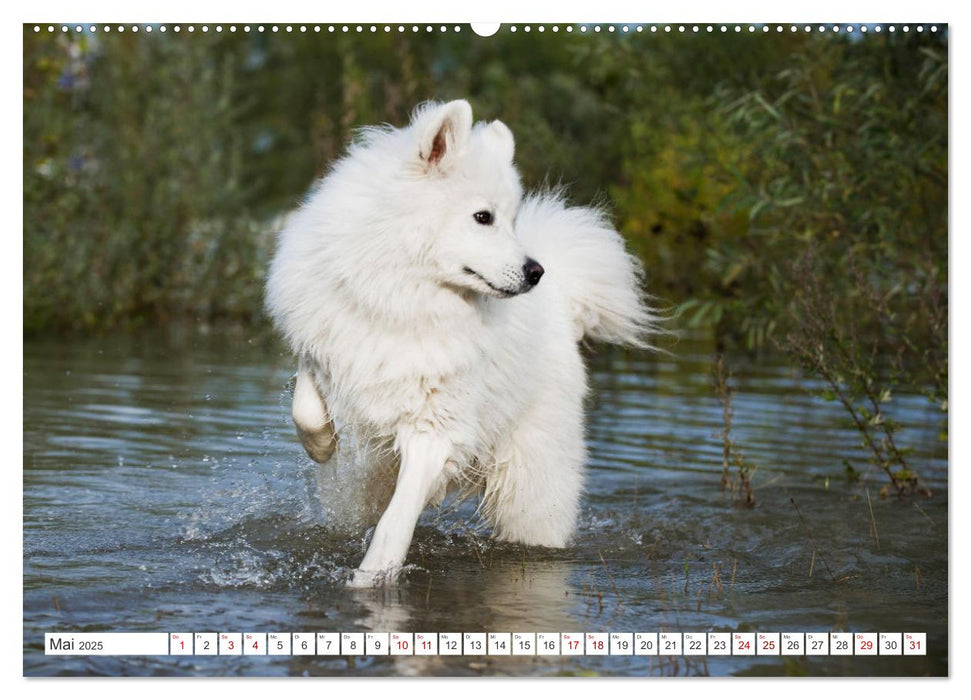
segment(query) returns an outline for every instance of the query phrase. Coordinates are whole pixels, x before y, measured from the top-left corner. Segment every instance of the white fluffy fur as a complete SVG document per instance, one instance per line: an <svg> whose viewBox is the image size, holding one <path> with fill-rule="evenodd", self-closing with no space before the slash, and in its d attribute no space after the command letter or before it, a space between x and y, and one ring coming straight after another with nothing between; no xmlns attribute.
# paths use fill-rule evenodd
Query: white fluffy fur
<svg viewBox="0 0 971 700"><path fill-rule="evenodd" d="M362 493L382 473L397 473L392 493L352 585L369 586L401 569L421 510L453 486L483 495L480 510L498 538L533 545L565 547L574 530L582 487L585 456L582 401L588 386L578 344L585 337L642 346L653 321L639 289L640 267L604 216L594 209L570 207L554 193L523 197L513 158L513 134L500 122L474 124L467 101L420 106L406 129L368 129L322 181L281 232L267 287L268 309L301 361L292 413L305 447L319 462L329 458L335 425L338 453L353 447ZM530 290L522 267L530 257L546 268L540 283ZM479 224L473 215L484 210L494 215L491 225Z"/></svg>

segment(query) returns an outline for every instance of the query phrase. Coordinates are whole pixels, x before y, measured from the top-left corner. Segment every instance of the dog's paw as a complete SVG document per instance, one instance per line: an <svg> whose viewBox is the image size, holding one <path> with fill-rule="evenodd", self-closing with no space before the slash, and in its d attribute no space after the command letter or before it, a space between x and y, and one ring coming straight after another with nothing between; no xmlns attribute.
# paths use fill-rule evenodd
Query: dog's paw
<svg viewBox="0 0 971 700"><path fill-rule="evenodd" d="M394 584L397 577L398 570L376 571L356 569L346 584L348 588L359 589L369 589L378 588Z"/></svg>
<svg viewBox="0 0 971 700"><path fill-rule="evenodd" d="M312 431L305 430L296 424L297 434L307 454L317 463L324 464L333 456L337 446L337 441L332 423L328 423L323 429Z"/></svg>

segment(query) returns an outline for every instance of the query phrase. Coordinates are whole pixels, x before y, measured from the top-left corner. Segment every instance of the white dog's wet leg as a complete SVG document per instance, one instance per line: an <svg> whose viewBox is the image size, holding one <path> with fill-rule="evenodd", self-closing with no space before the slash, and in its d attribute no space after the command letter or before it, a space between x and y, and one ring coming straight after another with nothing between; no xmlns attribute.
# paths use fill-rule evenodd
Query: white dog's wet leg
<svg viewBox="0 0 971 700"><path fill-rule="evenodd" d="M318 390L309 363L301 357L299 365L292 406L292 417L300 440L308 455L317 462L322 464L328 461L335 451L337 443L334 427L325 403Z"/></svg>
<svg viewBox="0 0 971 700"><path fill-rule="evenodd" d="M388 506L378 523L366 554L360 566L355 572L348 585L352 587L370 587L385 581L392 581L404 562L411 542L416 524L425 506L436 491L451 450L451 444L440 436L429 433L415 433L399 438L399 448L401 455L401 463L394 493Z"/></svg>
<svg viewBox="0 0 971 700"><path fill-rule="evenodd" d="M583 470L586 454L581 423L578 410L573 421L560 415L557 422L549 421L550 416L542 416L542 421L524 421L510 438L497 452L498 468L487 480L486 499L486 514L493 523L495 536L502 540L549 547L564 547L574 534L583 484Z"/></svg>

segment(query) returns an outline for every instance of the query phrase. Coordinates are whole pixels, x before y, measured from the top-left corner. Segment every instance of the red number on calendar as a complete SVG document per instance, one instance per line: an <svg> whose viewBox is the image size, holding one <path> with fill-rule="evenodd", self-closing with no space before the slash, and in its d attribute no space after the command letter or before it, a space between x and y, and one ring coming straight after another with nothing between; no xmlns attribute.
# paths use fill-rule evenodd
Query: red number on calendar
<svg viewBox="0 0 971 700"><path fill-rule="evenodd" d="M774 640L763 640L763 650L773 650L775 649L775 645Z"/></svg>
<svg viewBox="0 0 971 700"><path fill-rule="evenodd" d="M909 642L909 646L910 650L919 650L921 647L920 641L912 640Z"/></svg>
<svg viewBox="0 0 971 700"><path fill-rule="evenodd" d="M179 644L181 649L184 649L184 641L180 641Z"/></svg>
<svg viewBox="0 0 971 700"><path fill-rule="evenodd" d="M748 650L751 648L750 643L749 641L739 641L738 648L742 650Z"/></svg>
<svg viewBox="0 0 971 700"><path fill-rule="evenodd" d="M429 650L432 648L430 640L426 640L422 642L422 648L425 650Z"/></svg>
<svg viewBox="0 0 971 700"><path fill-rule="evenodd" d="M233 650L234 648L234 641L230 640L228 644L228 648L229 650Z"/></svg>
<svg viewBox="0 0 971 700"><path fill-rule="evenodd" d="M578 640L569 640L568 643L568 648L574 650L578 648L578 644L579 644Z"/></svg>
<svg viewBox="0 0 971 700"><path fill-rule="evenodd" d="M597 650L603 650L604 646L604 644L602 640L595 640L593 643L593 648Z"/></svg>
<svg viewBox="0 0 971 700"><path fill-rule="evenodd" d="M861 644L861 650L872 650L873 648L873 642L871 641L862 641Z"/></svg>
<svg viewBox="0 0 971 700"><path fill-rule="evenodd" d="M397 645L399 650L407 650L409 647L408 641L406 640L398 640Z"/></svg>

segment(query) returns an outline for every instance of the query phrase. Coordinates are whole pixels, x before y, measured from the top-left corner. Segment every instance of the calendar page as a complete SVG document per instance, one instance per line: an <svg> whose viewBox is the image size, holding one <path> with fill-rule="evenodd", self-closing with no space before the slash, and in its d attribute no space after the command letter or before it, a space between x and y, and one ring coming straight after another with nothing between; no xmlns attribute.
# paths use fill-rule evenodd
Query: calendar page
<svg viewBox="0 0 971 700"><path fill-rule="evenodd" d="M493 23L191 22L156 23L30 22L23 24L23 675L78 676L924 677L949 675L948 278L949 25L945 22L652 23L650 7L631 7L628 22Z"/></svg>

